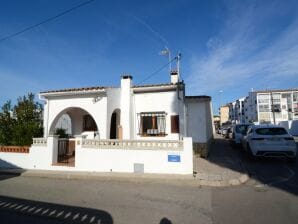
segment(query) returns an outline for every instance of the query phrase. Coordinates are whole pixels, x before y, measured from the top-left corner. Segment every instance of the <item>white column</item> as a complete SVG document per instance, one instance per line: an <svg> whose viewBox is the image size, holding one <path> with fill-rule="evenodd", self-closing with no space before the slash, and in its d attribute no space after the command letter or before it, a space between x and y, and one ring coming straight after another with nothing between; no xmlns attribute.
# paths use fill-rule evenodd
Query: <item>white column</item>
<svg viewBox="0 0 298 224"><path fill-rule="evenodd" d="M49 135L47 139L47 146L51 155L52 155L50 164L53 163L57 163L58 155L58 137L60 136L56 135Z"/></svg>
<svg viewBox="0 0 298 224"><path fill-rule="evenodd" d="M192 138L190 137L184 137L183 140L183 149L184 161L183 159L184 166L184 170L185 174L193 174L193 145Z"/></svg>
<svg viewBox="0 0 298 224"><path fill-rule="evenodd" d="M132 129L131 120L131 115L132 111L131 107L132 101L132 95L131 91L132 83L132 77L128 75L124 76L122 76L121 81L121 119L120 123L122 127L123 139L131 139L131 127Z"/></svg>

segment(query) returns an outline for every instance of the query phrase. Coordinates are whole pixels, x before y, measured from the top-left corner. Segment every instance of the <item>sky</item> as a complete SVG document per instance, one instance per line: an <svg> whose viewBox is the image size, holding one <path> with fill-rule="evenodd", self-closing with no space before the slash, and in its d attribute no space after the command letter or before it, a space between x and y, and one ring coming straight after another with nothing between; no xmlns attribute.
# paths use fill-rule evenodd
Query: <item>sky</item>
<svg viewBox="0 0 298 224"><path fill-rule="evenodd" d="M164 68L141 84L166 83L170 81L167 57L159 54L167 46L173 57L181 52L181 78L186 82L186 95L208 95L212 97L213 111L217 114L219 105L230 102L247 95L252 90L298 88L298 1L294 0L266 1L200 0L128 1L104 1L96 0L63 16L16 36L0 42L0 106L8 100L15 102L16 98L29 92L38 93L42 91L76 87L99 86L119 86L121 74L132 74L134 84L138 84L163 66ZM83 2L85 0L32 0L28 1L14 0L7 1L2 0L0 10L0 39L44 20ZM175 62L171 66L175 68Z"/></svg>

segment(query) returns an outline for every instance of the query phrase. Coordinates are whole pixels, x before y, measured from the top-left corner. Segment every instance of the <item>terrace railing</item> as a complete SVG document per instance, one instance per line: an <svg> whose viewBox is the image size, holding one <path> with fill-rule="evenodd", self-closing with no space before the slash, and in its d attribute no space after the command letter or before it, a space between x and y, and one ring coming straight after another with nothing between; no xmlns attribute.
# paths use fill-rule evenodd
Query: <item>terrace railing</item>
<svg viewBox="0 0 298 224"><path fill-rule="evenodd" d="M33 138L33 145L36 146L46 146L47 144L47 138Z"/></svg>
<svg viewBox="0 0 298 224"><path fill-rule="evenodd" d="M87 148L108 149L126 149L151 150L183 150L183 141L177 140L112 140L108 139L106 140L95 140L83 139L82 142L82 148Z"/></svg>

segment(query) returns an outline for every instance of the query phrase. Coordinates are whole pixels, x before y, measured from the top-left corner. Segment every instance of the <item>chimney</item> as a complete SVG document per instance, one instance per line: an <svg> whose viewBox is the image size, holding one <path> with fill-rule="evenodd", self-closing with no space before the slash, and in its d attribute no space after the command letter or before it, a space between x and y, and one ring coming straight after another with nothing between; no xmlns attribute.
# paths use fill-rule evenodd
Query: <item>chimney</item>
<svg viewBox="0 0 298 224"><path fill-rule="evenodd" d="M177 84L179 81L179 75L178 71L174 70L173 71L172 70L170 74L171 76L171 83L173 84Z"/></svg>
<svg viewBox="0 0 298 224"><path fill-rule="evenodd" d="M131 120L132 109L132 105L131 107L132 102L131 89L133 84L132 81L132 76L128 75L122 75L121 78L121 97L120 101L121 109L121 116L120 123L122 127L123 133L123 139L131 139L131 131L132 125L131 126L132 118Z"/></svg>

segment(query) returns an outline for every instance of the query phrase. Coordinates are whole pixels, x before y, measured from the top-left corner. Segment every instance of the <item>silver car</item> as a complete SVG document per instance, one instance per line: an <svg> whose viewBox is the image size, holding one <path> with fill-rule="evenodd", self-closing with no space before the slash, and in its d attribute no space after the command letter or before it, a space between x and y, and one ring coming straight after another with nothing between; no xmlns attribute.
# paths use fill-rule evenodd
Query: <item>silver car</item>
<svg viewBox="0 0 298 224"><path fill-rule="evenodd" d="M233 126L232 131L231 138L232 142L236 144L237 146L237 144L241 144L241 140L246 134L249 126L250 128L251 124L237 124Z"/></svg>

